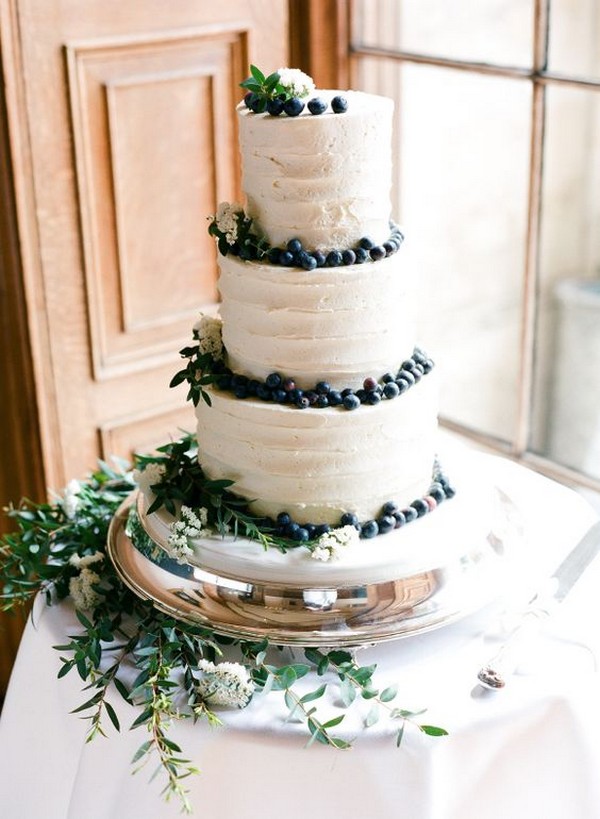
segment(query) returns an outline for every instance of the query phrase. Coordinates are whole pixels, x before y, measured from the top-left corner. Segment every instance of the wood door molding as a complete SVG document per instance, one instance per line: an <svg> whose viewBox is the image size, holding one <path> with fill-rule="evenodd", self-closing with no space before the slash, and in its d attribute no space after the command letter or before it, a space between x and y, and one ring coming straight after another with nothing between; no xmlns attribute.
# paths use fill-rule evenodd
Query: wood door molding
<svg viewBox="0 0 600 819"><path fill-rule="evenodd" d="M318 88L332 88L347 89L350 81L349 64L349 26L350 0L289 0L290 8L290 39L291 65L302 69L312 77Z"/></svg>

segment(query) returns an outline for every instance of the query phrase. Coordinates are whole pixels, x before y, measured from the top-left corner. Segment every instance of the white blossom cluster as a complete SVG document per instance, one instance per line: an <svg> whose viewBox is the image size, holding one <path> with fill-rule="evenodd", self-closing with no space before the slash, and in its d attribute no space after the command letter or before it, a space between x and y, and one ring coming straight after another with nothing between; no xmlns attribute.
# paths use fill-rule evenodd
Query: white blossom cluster
<svg viewBox="0 0 600 819"><path fill-rule="evenodd" d="M69 580L69 592L73 600L75 607L79 610L90 610L96 607L103 597L92 587L99 583L101 579L99 575L89 567L94 564L104 560L104 555L101 551L81 557L78 555L72 555L69 561L70 564L79 570L79 574Z"/></svg>
<svg viewBox="0 0 600 819"><path fill-rule="evenodd" d="M171 525L166 547L167 554L182 565L193 553L188 543L188 538L197 537L204 531L207 524L207 509L203 507L194 511L189 507L183 505L181 508L180 518Z"/></svg>
<svg viewBox="0 0 600 819"><path fill-rule="evenodd" d="M316 560L326 561L339 558L342 550L347 547L359 543L359 532L353 525L347 525L323 534L317 540L317 545L311 552L311 557Z"/></svg>
<svg viewBox="0 0 600 819"><path fill-rule="evenodd" d="M202 315L200 319L194 326L194 330L198 337L199 343L200 353L203 354L209 353L214 360L221 360L224 352L222 337L222 321L220 317L215 317Z"/></svg>
<svg viewBox="0 0 600 819"><path fill-rule="evenodd" d="M144 494L148 494L151 486L161 483L166 470L164 464L151 462L146 464L140 469L135 469L133 473L133 479L138 485L140 489Z"/></svg>
<svg viewBox="0 0 600 819"><path fill-rule="evenodd" d="M311 77L298 69L293 69L286 67L278 69L277 73L279 74L279 82L290 96L299 98L306 97L315 90L315 85Z"/></svg>
<svg viewBox="0 0 600 819"><path fill-rule="evenodd" d="M233 245L237 241L238 235L238 218L244 214L243 207L238 203L221 202L218 206L216 215L214 220L217 228L225 237L229 245Z"/></svg>
<svg viewBox="0 0 600 819"><path fill-rule="evenodd" d="M79 507L80 501L79 494L81 490L81 485L78 480L72 479L67 485L64 491L62 503L65 514L68 519L72 520L75 516Z"/></svg>
<svg viewBox="0 0 600 819"><path fill-rule="evenodd" d="M243 708L248 705L254 691L254 685L245 667L238 663L224 662L216 664L202 658L198 663L198 667L203 676L196 682L196 690L199 697L203 700L213 705L219 705Z"/></svg>

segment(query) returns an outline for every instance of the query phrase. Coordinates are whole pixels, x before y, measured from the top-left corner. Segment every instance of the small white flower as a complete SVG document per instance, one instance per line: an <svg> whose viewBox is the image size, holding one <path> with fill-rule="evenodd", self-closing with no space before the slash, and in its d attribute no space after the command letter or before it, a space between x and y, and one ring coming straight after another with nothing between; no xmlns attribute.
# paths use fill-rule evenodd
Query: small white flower
<svg viewBox="0 0 600 819"><path fill-rule="evenodd" d="M140 489L144 494L148 494L151 490L151 486L161 483L166 471L165 465L154 462L151 462L144 465L142 469L135 469L133 473L134 480L138 485Z"/></svg>
<svg viewBox="0 0 600 819"><path fill-rule="evenodd" d="M315 85L311 77L298 69L293 69L286 67L277 69L280 77L279 82L288 93L293 97L297 97L301 98L307 96L315 90Z"/></svg>
<svg viewBox="0 0 600 819"><path fill-rule="evenodd" d="M245 667L238 663L224 662L216 664L202 658L198 663L198 667L203 676L196 682L196 691L199 697L213 705L221 705L242 708L248 705L254 691L254 685Z"/></svg>
<svg viewBox="0 0 600 819"><path fill-rule="evenodd" d="M102 601L102 596L92 586L99 583L101 579L97 573L88 568L83 568L80 572L78 576L71 578L69 584L69 592L73 600L75 607L79 610L90 610L96 607Z"/></svg>
<svg viewBox="0 0 600 819"><path fill-rule="evenodd" d="M223 202L218 205L217 213L214 220L219 231L224 234L227 242L231 245L237 241L238 235L238 218L244 214L242 206L238 203L233 203Z"/></svg>
<svg viewBox="0 0 600 819"><path fill-rule="evenodd" d="M193 555L193 551L189 545L189 538L197 537L206 531L208 513L205 507L195 510L184 505L181 509L181 517L171 525L165 550L169 556L181 564L186 563L188 558Z"/></svg>
<svg viewBox="0 0 600 819"><path fill-rule="evenodd" d="M195 324L193 329L198 338L200 353L203 354L209 353L213 359L220 360L223 358L224 350L222 338L222 321L220 317L215 317L202 315L199 321Z"/></svg>
<svg viewBox="0 0 600 819"><path fill-rule="evenodd" d="M79 494L81 490L81 484L73 478L67 485L64 491L63 502L63 507L66 517L70 520L74 518L80 503Z"/></svg>
<svg viewBox="0 0 600 819"><path fill-rule="evenodd" d="M81 570L95 563L103 561L105 556L101 551L97 551L89 555L81 556L74 554L69 558L69 564Z"/></svg>
<svg viewBox="0 0 600 819"><path fill-rule="evenodd" d="M341 552L344 548L359 543L359 532L354 526L348 525L330 531L320 536L317 540L317 545L311 552L311 557L317 560L326 561L339 558Z"/></svg>

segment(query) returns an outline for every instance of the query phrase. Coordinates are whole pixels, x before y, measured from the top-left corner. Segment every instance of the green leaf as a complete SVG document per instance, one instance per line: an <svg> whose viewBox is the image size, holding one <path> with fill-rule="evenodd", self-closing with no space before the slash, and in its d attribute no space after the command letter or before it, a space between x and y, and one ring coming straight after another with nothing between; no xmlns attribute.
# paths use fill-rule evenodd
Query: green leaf
<svg viewBox="0 0 600 819"><path fill-rule="evenodd" d="M153 740L148 740L143 743L137 750L134 755L131 761L131 764L135 764L137 762L145 755L146 755L153 745Z"/></svg>
<svg viewBox="0 0 600 819"><path fill-rule="evenodd" d="M322 724L322 729L327 729L339 725L344 719L346 715L343 714L333 718Z"/></svg>
<svg viewBox="0 0 600 819"><path fill-rule="evenodd" d="M356 696L356 688L349 679L345 678L340 681L340 695L343 703L346 708L350 707L355 700Z"/></svg>
<svg viewBox="0 0 600 819"><path fill-rule="evenodd" d="M255 80L263 86L265 82L265 76L256 65L250 65L250 71Z"/></svg>
<svg viewBox="0 0 600 819"><path fill-rule="evenodd" d="M378 722L380 716L378 703L374 703L372 706L365 719L365 727L370 727Z"/></svg>
<svg viewBox="0 0 600 819"><path fill-rule="evenodd" d="M381 693L379 698L382 702L386 703L392 701L396 697L397 693L397 686L393 685L384 689Z"/></svg>
<svg viewBox="0 0 600 819"><path fill-rule="evenodd" d="M429 725L419 725L420 730L427 735L432 736L444 736L449 734L445 729L435 726Z"/></svg>
<svg viewBox="0 0 600 819"><path fill-rule="evenodd" d="M313 701L322 697L326 690L327 686L328 685L324 684L317 689L304 695L299 699L302 704Z"/></svg>
<svg viewBox="0 0 600 819"><path fill-rule="evenodd" d="M148 707L142 711L142 712L135 720L130 727L131 730L147 722L152 717L153 713L153 707Z"/></svg>
<svg viewBox="0 0 600 819"><path fill-rule="evenodd" d="M120 731L120 726L118 718L114 709L109 702L105 701L104 704L108 715L113 725L117 731Z"/></svg>
<svg viewBox="0 0 600 819"><path fill-rule="evenodd" d="M399 730L397 734L396 743L396 747L400 747L401 744L403 739L405 725L403 723Z"/></svg>

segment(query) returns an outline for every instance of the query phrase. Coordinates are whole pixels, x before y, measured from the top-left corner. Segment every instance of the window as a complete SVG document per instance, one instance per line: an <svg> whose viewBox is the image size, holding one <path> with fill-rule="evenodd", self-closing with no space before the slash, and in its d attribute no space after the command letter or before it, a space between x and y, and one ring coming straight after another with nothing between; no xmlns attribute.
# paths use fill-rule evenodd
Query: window
<svg viewBox="0 0 600 819"><path fill-rule="evenodd" d="M600 3L596 0L489 0L484 3L460 0L352 0L350 45L352 86L396 99L394 211L407 233L406 254L418 291L420 310L420 341L436 360L442 373L441 422L496 446L544 470L600 489Z"/></svg>

